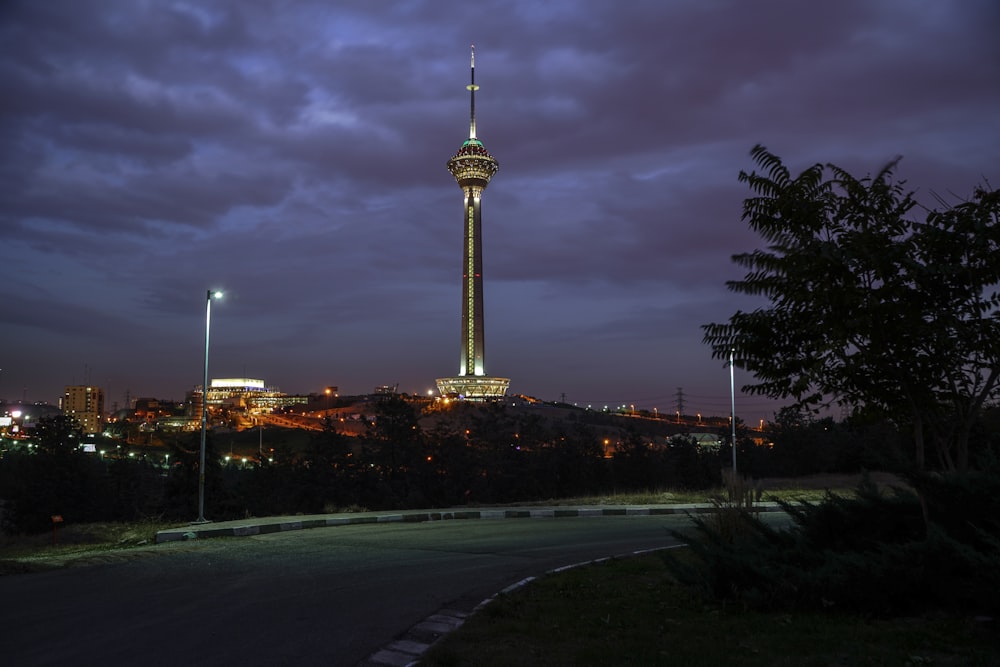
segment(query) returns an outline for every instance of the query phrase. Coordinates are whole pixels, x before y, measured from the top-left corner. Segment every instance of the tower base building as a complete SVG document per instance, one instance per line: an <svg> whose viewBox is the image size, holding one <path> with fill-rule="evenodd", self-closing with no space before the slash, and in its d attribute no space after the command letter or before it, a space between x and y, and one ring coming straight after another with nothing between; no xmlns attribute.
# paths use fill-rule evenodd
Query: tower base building
<svg viewBox="0 0 1000 667"><path fill-rule="evenodd" d="M439 393L444 396L456 396L465 400L480 401L499 399L505 396L509 386L510 378L504 378L488 376L454 376L456 377L438 378L436 382Z"/></svg>

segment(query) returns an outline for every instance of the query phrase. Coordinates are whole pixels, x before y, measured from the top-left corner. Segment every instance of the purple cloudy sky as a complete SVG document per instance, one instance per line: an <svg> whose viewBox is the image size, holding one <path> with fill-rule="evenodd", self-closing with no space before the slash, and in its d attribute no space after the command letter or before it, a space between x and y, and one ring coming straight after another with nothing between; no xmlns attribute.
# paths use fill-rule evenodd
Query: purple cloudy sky
<svg viewBox="0 0 1000 667"><path fill-rule="evenodd" d="M228 291L212 310L211 376L255 376L292 394L319 391L329 383L355 394L398 382L401 391L424 392L458 370L462 215L461 192L444 165L468 134L468 45L476 44L478 134L501 165L484 198L487 371L511 378L511 392L598 406L628 404L672 413L681 386L687 412L728 413L729 372L701 342L701 325L755 305L727 292L724 282L742 275L729 257L759 245L740 218L745 189L736 180L754 144L763 143L797 171L815 162L833 162L862 177L902 154L899 173L928 205L935 195L965 197L984 179L1000 186L1000 10L996 0L681 1L267 1L6 1L0 8L0 229L2 233L0 398L56 401L66 384L89 382L107 388L110 405L138 395L178 399L201 381L206 288ZM736 410L749 421L772 415L774 404L741 395Z"/></svg>

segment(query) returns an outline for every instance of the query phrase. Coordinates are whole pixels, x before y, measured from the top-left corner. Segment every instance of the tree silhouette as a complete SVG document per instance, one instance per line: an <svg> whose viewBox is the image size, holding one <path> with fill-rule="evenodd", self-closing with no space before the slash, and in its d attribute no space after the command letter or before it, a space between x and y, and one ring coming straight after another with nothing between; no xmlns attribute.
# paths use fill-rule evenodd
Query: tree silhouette
<svg viewBox="0 0 1000 667"><path fill-rule="evenodd" d="M748 271L743 279L726 283L732 291L766 299L768 304L750 312L737 311L728 322L704 325L705 338L715 358L726 359L734 352L737 364L753 373L757 381L742 388L746 393L796 400L796 408L813 409L830 402L881 413L912 429L917 467L925 465L925 443L930 439L943 469L966 470L969 464L969 435L984 405L1000 396L1000 295L1000 192L977 189L971 200L912 219L917 201L892 178L898 159L872 177L857 179L835 165L813 165L794 178L778 157L759 145L751 152L760 171L739 174L755 195L744 201L743 218L768 243L766 249L735 255L733 260Z"/></svg>

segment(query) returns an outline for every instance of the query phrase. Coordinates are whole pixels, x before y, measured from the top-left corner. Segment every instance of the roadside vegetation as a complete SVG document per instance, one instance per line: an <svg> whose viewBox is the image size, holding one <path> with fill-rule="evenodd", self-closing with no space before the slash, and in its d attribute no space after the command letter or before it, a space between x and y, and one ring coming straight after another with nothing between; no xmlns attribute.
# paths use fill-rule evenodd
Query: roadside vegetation
<svg viewBox="0 0 1000 667"><path fill-rule="evenodd" d="M715 667L722 665L809 667L828 667L832 665L883 665L953 667L996 666L1000 661L996 622L951 614L929 614L898 618L873 618L863 614L820 612L757 611L704 598L691 589L677 582L660 556L650 555L609 561L547 576L494 600L457 630L432 647L419 663L425 667L509 667L603 666L608 665Z"/></svg>
<svg viewBox="0 0 1000 667"><path fill-rule="evenodd" d="M688 545L628 559L615 559L549 575L494 599L457 630L432 647L420 663L428 667L457 667L465 665L817 665L1000 665L1000 576L995 565L1000 561L1000 476L993 470L958 482L927 481L931 523L925 525L920 501L912 488L880 487L865 477L851 495L827 493L821 502L779 500L794 519L791 528L777 530L757 519L757 507L743 478L729 477L725 491L714 499L717 513L693 517L693 529L673 533Z"/></svg>
<svg viewBox="0 0 1000 667"><path fill-rule="evenodd" d="M44 533L11 535L0 534L0 575L29 573L64 567L80 563L92 562L115 552L154 545L156 532L178 525L174 522L141 521L137 522L106 522L58 525L53 530Z"/></svg>
<svg viewBox="0 0 1000 667"><path fill-rule="evenodd" d="M756 519L757 488L744 477L732 475L714 514L693 517L694 528L673 534L689 545L684 549L558 574L500 598L427 653L425 665L719 665L1000 665L1000 461L997 407L1000 396L1000 192L985 185L952 206L935 196L936 209L922 204L894 178L899 158L871 177L857 179L835 165L815 164L796 176L776 156L759 145L751 151L758 170L739 173L753 194L744 201L743 217L766 245L733 257L748 273L727 287L755 298L754 309L702 327L713 356L751 372L744 392L792 402L775 420L772 445L740 450L742 471L800 467L807 458L831 467L879 452L906 481L906 488L881 489L865 479L851 496L828 494L819 501L780 501L793 520L791 528L776 530ZM809 414L836 403L852 414L846 422L809 429ZM872 428L845 437L860 422Z"/></svg>

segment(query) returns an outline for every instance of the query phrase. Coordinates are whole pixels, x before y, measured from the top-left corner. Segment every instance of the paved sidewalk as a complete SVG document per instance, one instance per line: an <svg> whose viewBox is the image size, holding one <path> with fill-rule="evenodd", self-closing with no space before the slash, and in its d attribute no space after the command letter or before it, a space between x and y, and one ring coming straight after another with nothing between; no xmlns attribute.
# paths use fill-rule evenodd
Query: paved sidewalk
<svg viewBox="0 0 1000 667"><path fill-rule="evenodd" d="M413 523L450 520L530 519L625 516L639 516L706 513L714 511L714 505L707 503L633 506L529 507L391 511L253 518L188 525L159 531L156 536L156 543L172 541L220 537L238 537L315 528L348 525L406 522ZM762 512L781 511L775 502L763 502L756 505Z"/></svg>

